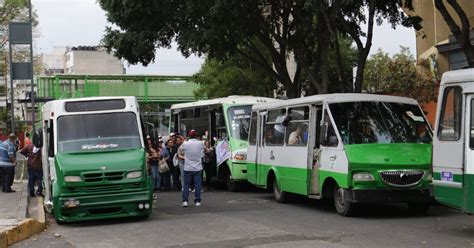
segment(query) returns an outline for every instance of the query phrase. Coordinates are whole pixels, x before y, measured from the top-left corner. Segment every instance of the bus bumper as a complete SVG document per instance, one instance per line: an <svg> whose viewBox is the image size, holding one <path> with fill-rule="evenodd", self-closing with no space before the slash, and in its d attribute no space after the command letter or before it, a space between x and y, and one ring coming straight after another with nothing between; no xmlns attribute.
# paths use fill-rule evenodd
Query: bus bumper
<svg viewBox="0 0 474 248"><path fill-rule="evenodd" d="M350 202L367 203L418 203L431 202L433 199L430 194L430 189L418 189L396 190L371 190L365 189L361 190L355 189L347 189L345 196L346 200Z"/></svg>
<svg viewBox="0 0 474 248"><path fill-rule="evenodd" d="M247 164L245 163L232 162L232 179L235 181L246 181L247 179Z"/></svg>
<svg viewBox="0 0 474 248"><path fill-rule="evenodd" d="M63 222L71 222L88 220L104 219L122 217L145 216L150 215L152 210L152 195L149 190L132 192L100 195L74 196L59 196L54 199L54 214L56 219ZM74 201L77 204L69 204ZM145 207L146 204L148 208Z"/></svg>

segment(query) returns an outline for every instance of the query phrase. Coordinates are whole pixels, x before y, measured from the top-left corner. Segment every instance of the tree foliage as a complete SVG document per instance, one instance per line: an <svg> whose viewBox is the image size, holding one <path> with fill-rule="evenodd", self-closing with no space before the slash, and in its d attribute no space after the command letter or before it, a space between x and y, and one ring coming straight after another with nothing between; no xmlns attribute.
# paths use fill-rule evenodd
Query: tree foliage
<svg viewBox="0 0 474 248"><path fill-rule="evenodd" d="M401 47L401 51L391 57L386 53L381 50L371 56L367 61L363 87L367 92L374 93L396 95L410 97L416 99L422 103L430 102L436 98L436 83L432 75L427 70L423 70L424 65L424 61L416 62L416 60L407 47Z"/></svg>
<svg viewBox="0 0 474 248"><path fill-rule="evenodd" d="M107 28L103 41L104 45L118 57L124 58L133 64L140 63L147 65L155 59L155 49L159 47L170 47L171 41L176 41L183 55L188 56L193 53L198 55L205 54L210 58L222 61L238 55L255 65L280 84L289 97L299 97L304 87L310 94L330 92L330 84L343 85L351 85L352 79L341 50L341 39L349 37L357 43L358 55L358 74L355 91L360 91L365 61L370 50L374 22L380 24L384 19L394 26L401 24L407 26L418 25L419 19L406 16L400 7L411 7L411 0L384 1L380 0L358 0L354 1L338 0L331 1L295 0L224 1L208 0L199 1L187 0L172 0L152 1L142 0L100 0L101 7L107 12L107 19L119 28ZM360 28L365 22L369 23L367 33ZM331 79L332 71L338 75ZM294 65L294 71L289 69ZM361 43L365 38L366 44Z"/></svg>
<svg viewBox="0 0 474 248"><path fill-rule="evenodd" d="M470 25L470 21L465 12L458 2L455 0L446 0L447 2L452 8L454 10L455 16L451 15L448 10L443 0L434 0L435 6L442 16L449 28L455 38L463 51L466 57L467 61L469 67L474 67L474 47L471 42L470 37L470 33L471 29ZM455 18L459 18L460 22L460 26L456 23ZM472 8L471 3L467 4Z"/></svg>
<svg viewBox="0 0 474 248"><path fill-rule="evenodd" d="M213 98L224 97L231 95L255 95L269 97L273 97L274 91L278 86L274 79L270 77L257 66L247 61L237 54L227 60L223 61L207 58L200 71L194 75L194 80L200 85L200 89L195 92L196 97L200 98L203 97Z"/></svg>

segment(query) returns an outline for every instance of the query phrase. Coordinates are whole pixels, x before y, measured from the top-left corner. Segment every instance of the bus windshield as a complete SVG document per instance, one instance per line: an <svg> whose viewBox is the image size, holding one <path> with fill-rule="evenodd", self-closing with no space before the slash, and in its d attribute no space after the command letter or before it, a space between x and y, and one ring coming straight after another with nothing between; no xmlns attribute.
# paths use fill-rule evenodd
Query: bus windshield
<svg viewBox="0 0 474 248"><path fill-rule="evenodd" d="M344 144L374 144L397 143L431 143L432 137L431 131L418 105L387 102L347 102L345 103L337 103L329 104L329 107Z"/></svg>
<svg viewBox="0 0 474 248"><path fill-rule="evenodd" d="M228 114L230 122L230 126L231 130L230 132L232 137L236 139L242 140L246 140L248 139L251 110L252 107L249 104L248 106L244 106L232 107L228 109Z"/></svg>
<svg viewBox="0 0 474 248"><path fill-rule="evenodd" d="M58 152L76 152L97 151L138 148L141 147L141 143L138 124L135 114L130 112L123 113L91 114L63 116L59 117L57 126L58 132Z"/></svg>

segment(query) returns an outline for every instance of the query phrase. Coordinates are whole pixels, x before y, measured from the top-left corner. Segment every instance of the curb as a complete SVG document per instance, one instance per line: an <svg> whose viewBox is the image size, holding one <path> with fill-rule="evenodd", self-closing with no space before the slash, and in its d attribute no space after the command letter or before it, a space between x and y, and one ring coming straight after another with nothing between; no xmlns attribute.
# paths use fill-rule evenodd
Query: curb
<svg viewBox="0 0 474 248"><path fill-rule="evenodd" d="M20 202L20 217L25 219L18 222L15 226L5 229L0 232L0 248L5 248L15 243L28 238L35 234L43 231L46 227L45 215L43 201L42 197L38 198L37 215L37 219L33 218L28 218L28 205L30 204L28 196L27 183L26 181L23 181L22 192L22 198Z"/></svg>

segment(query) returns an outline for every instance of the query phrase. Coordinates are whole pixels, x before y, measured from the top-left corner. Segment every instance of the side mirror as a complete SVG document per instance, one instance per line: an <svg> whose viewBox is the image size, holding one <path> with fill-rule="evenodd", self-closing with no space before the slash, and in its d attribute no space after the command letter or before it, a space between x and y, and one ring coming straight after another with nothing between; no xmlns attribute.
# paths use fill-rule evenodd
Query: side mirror
<svg viewBox="0 0 474 248"><path fill-rule="evenodd" d="M319 138L319 142L320 144L324 144L325 139L326 141L327 135L328 123L326 122L324 122L322 126L321 124Z"/></svg>
<svg viewBox="0 0 474 248"><path fill-rule="evenodd" d="M38 148L42 148L43 146L43 133L42 129L39 129L38 131L33 134L33 138L32 142L35 147Z"/></svg>
<svg viewBox="0 0 474 248"><path fill-rule="evenodd" d="M287 127L289 123L292 119L292 117L290 116L286 116L282 123L283 126Z"/></svg>

